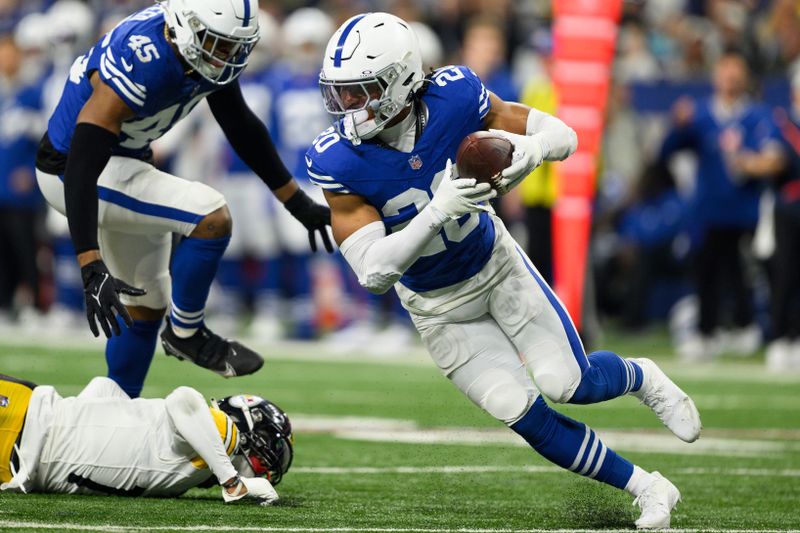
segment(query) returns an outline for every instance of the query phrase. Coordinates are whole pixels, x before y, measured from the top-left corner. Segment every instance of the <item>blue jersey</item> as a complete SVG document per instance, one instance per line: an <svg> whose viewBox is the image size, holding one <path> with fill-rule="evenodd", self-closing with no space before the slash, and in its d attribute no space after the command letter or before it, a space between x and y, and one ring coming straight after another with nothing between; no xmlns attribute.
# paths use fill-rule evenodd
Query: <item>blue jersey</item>
<svg viewBox="0 0 800 533"><path fill-rule="evenodd" d="M249 107L262 122L268 123L271 112L273 99L267 81L270 75L270 70L249 73L246 69L239 80L243 96ZM253 174L252 169L239 158L229 143L226 143L223 155L223 165L229 177L239 174Z"/></svg>
<svg viewBox="0 0 800 533"><path fill-rule="evenodd" d="M304 155L317 135L330 124L330 117L325 110L319 91L319 71L305 73L297 72L290 67L278 64L272 71L269 81L269 85L273 98L273 103L270 121L270 131L286 167L297 177L307 177Z"/></svg>
<svg viewBox="0 0 800 533"><path fill-rule="evenodd" d="M0 205L29 208L34 208L42 205L42 197L36 184L34 163L41 133L42 121L42 84L39 83L20 88L11 93L0 96Z"/></svg>
<svg viewBox="0 0 800 533"><path fill-rule="evenodd" d="M427 205L443 176L447 158L454 160L460 142L470 133L484 129L483 120L491 108L488 93L478 77L468 67L450 66L437 70L422 99L428 110L428 123L411 153L404 153L368 141L356 146L337 134L334 128L329 128L316 138L306 154L307 170L312 182L331 192L360 195L379 212L388 233L401 229ZM491 256L495 234L493 223L486 212L468 214L456 221L449 221L425 249L422 255L403 275L399 282L413 291L422 292L446 287L463 281L478 273Z"/></svg>
<svg viewBox="0 0 800 533"><path fill-rule="evenodd" d="M758 207L762 184L757 180L737 177L732 170L729 156L742 150L759 151L768 143L779 142L780 136L767 109L757 105L748 104L738 113L730 117L721 117L715 114L711 100L696 105L693 119L687 126L670 132L664 142L661 155L664 159L677 150L690 149L696 152L698 160L697 183L691 203L692 216L701 229L712 226L754 228L758 219Z"/></svg>
<svg viewBox="0 0 800 533"><path fill-rule="evenodd" d="M93 92L89 77L96 70L101 78L134 112L136 116L122 123L119 143L113 154L145 159L150 155L150 143L163 135L177 122L188 114L199 101L219 87L198 76L187 76L183 64L167 40L164 13L160 6L153 6L131 15L106 34L94 47L73 63L60 100L48 124L48 134L53 145L59 152L67 154L79 112Z"/></svg>

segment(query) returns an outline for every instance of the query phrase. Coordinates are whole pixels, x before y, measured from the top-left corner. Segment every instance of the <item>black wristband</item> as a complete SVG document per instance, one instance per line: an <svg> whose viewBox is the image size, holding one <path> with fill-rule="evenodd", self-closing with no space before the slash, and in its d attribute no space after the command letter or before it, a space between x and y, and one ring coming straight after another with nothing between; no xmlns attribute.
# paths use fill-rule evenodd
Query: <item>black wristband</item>
<svg viewBox="0 0 800 533"><path fill-rule="evenodd" d="M298 190L284 203L284 207L292 214L293 214L315 203L303 190L298 188Z"/></svg>
<svg viewBox="0 0 800 533"><path fill-rule="evenodd" d="M66 211L71 236L76 254L98 248L97 234L98 218L98 200L97 183L100 175L111 157L112 149L118 144L118 136L105 128L89 123L78 123L75 128L71 142L64 175L64 191Z"/></svg>
<svg viewBox="0 0 800 533"><path fill-rule="evenodd" d="M247 105L237 81L206 97L213 115L219 124L235 152L272 191L289 183L293 178L283 163L265 126Z"/></svg>

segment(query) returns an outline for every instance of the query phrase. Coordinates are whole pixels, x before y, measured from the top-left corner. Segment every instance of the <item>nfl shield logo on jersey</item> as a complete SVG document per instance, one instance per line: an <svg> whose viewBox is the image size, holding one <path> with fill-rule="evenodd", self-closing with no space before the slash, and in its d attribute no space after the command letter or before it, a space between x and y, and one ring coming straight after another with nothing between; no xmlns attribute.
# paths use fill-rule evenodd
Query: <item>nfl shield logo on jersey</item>
<svg viewBox="0 0 800 533"><path fill-rule="evenodd" d="M0 407L7 407L9 403L9 398L5 396L1 395L0 396Z"/></svg>
<svg viewBox="0 0 800 533"><path fill-rule="evenodd" d="M413 170L418 170L423 166L423 162L419 156L415 154L411 157L410 157L408 161L410 166Z"/></svg>

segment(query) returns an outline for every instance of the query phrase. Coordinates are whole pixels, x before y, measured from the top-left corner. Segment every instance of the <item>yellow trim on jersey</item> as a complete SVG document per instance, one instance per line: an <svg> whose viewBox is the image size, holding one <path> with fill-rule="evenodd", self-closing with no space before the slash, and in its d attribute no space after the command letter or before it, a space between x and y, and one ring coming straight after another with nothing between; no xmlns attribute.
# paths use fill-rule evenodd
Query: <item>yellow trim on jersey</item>
<svg viewBox="0 0 800 533"><path fill-rule="evenodd" d="M209 409L226 450L226 454L230 456L235 452L238 442L238 432L236 427L231 418L226 415L225 413L218 409L211 407ZM203 469L208 467L207 463L199 456L192 459L192 464L198 469Z"/></svg>
<svg viewBox="0 0 800 533"><path fill-rule="evenodd" d="M28 407L33 390L26 385L0 379L0 482L5 483L12 479L10 468L11 457L14 445L22 429Z"/></svg>

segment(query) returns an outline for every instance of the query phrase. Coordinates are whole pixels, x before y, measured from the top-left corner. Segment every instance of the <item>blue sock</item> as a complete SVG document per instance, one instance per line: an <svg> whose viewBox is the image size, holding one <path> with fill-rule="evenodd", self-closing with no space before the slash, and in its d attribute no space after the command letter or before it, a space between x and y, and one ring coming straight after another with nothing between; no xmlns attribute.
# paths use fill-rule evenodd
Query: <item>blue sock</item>
<svg viewBox="0 0 800 533"><path fill-rule="evenodd" d="M509 427L523 437L537 452L550 461L561 467L619 488L623 490L633 473L633 465L605 445L590 428L551 409L545 402L540 395L525 416Z"/></svg>
<svg viewBox="0 0 800 533"><path fill-rule="evenodd" d="M154 353L159 330L162 320L146 321L134 321L130 328L126 327L120 317L118 319L122 333L118 336L114 336L107 341L105 354L108 368L108 377L115 381L131 398L139 397Z"/></svg>
<svg viewBox="0 0 800 533"><path fill-rule="evenodd" d="M623 358L612 352L604 351L593 352L588 357L589 365L583 372L580 384L568 403L581 404L591 404L615 398L639 389L642 385L643 375L640 365Z"/></svg>
<svg viewBox="0 0 800 533"><path fill-rule="evenodd" d="M203 324L205 304L220 261L230 240L230 236L216 239L203 239L188 237L182 240L175 250L171 266L172 288L172 303L170 313L170 321L178 327L187 328L198 328Z"/></svg>

